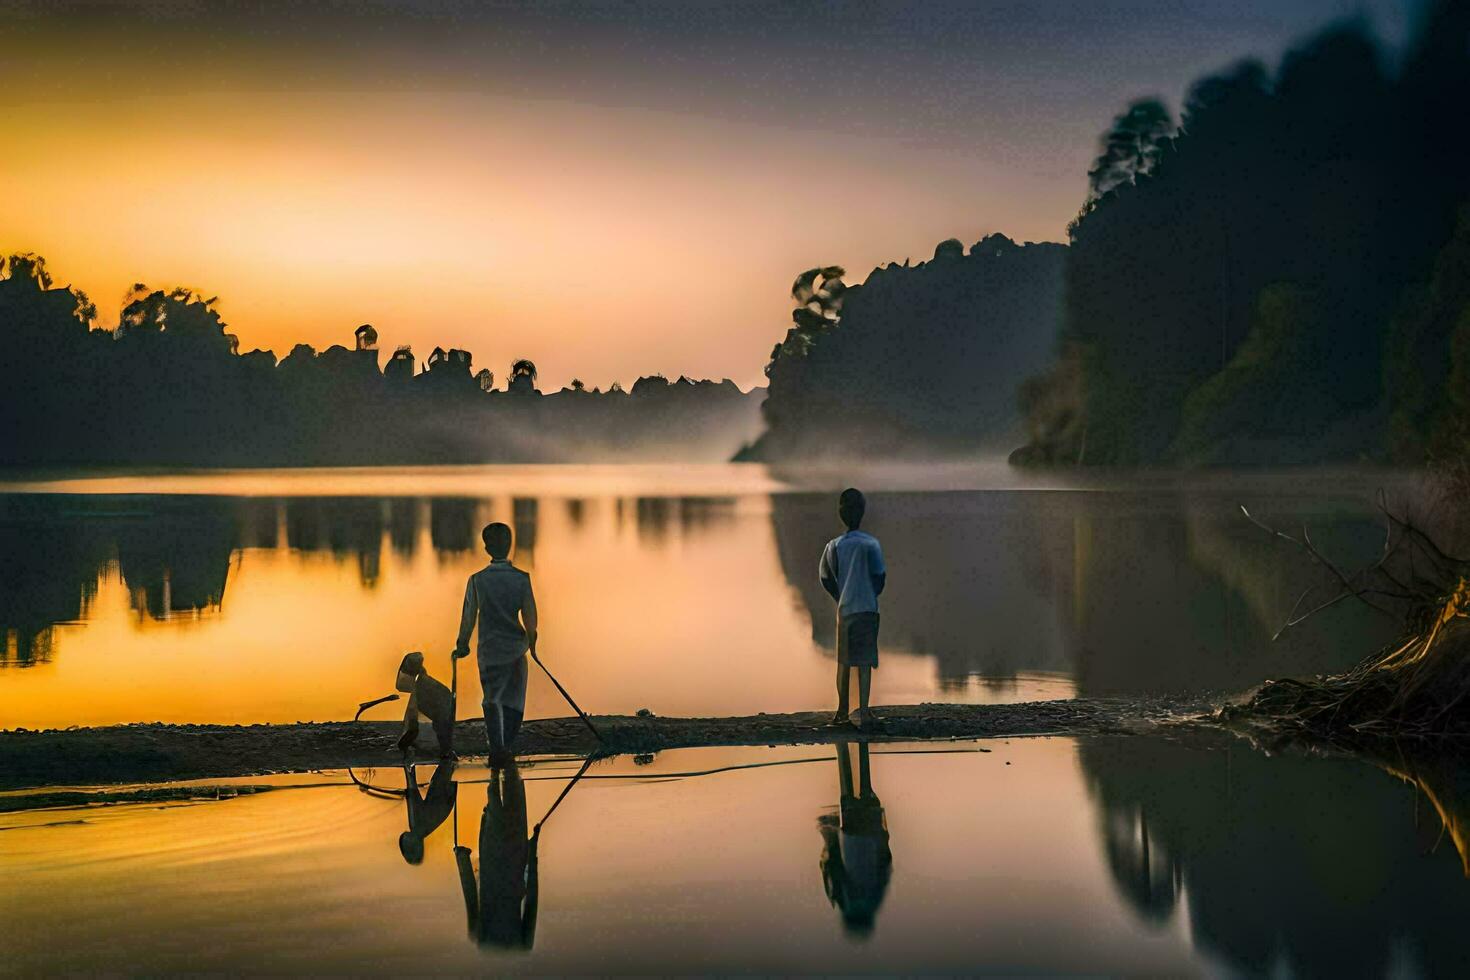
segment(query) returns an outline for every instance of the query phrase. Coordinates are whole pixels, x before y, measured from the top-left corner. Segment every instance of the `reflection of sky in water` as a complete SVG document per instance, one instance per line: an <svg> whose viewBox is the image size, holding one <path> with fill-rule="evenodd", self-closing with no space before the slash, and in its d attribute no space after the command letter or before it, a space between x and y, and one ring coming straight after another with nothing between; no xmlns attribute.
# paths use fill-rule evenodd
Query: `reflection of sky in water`
<svg viewBox="0 0 1470 980"><path fill-rule="evenodd" d="M0 845L10 880L0 905L20 945L8 944L9 966L22 970L188 970L451 972L698 972L733 966L755 971L961 970L982 963L1178 972L1190 963L1181 928L1157 933L1131 915L1110 882L1071 742L1037 740L992 744L990 754L872 755L870 774L891 834L893 876L867 941L853 942L823 889L820 818L840 802L834 747L690 750L661 753L649 767L624 759L594 767L545 826L539 846L539 911L531 955L479 948L470 937L453 855L454 817L428 837L422 865L405 864L395 843L406 822L403 802L364 796L351 788L297 789L192 806L122 806L87 812L87 823L0 832ZM459 770L458 842L475 849L486 795L485 769ZM549 807L564 783L523 768L531 823ZM810 762L660 782L660 775L784 759ZM0 817L0 827L52 822L55 813ZM402 786L402 776L386 768L373 774L374 784ZM931 793L937 780L953 788L942 807ZM132 898L142 889L150 898L141 910Z"/></svg>
<svg viewBox="0 0 1470 980"><path fill-rule="evenodd" d="M62 564L52 546L37 546L36 524L8 530L28 565L6 601L7 662L33 665L0 674L9 694L0 725L43 727L147 720L229 722L321 720L348 717L356 703L390 691L397 660L406 649L425 650L431 671L446 675L466 576L485 562L477 531L487 521L504 520L518 530L517 562L533 573L541 613L543 658L593 711L631 712L645 706L664 714L732 713L817 707L829 700L833 662L813 640L810 620L780 573L767 498L499 498L484 499L262 498L128 498L80 504L45 533L63 541L74 561ZM891 701L920 701L938 689L930 659L903 655L894 643L879 673L877 695ZM537 677L530 692L530 716L566 713L551 686ZM473 667L461 671L461 716L473 716L480 697ZM977 686L961 696L987 698L994 692ZM79 516L95 506L109 516Z"/></svg>
<svg viewBox="0 0 1470 980"><path fill-rule="evenodd" d="M762 471L736 468L532 467L185 475L157 478L172 493L138 496L141 477L49 486L107 494L0 494L0 627L5 635L3 686L0 726L57 726L138 721L286 722L346 718L357 702L386 694L403 651L425 650L431 672L446 673L465 577L484 562L477 530L491 519L511 523L518 535L517 562L533 572L542 614L544 658L592 711L727 714L819 708L831 702L833 609L815 581L816 556L837 527L830 493L782 492ZM1341 555L1378 545L1365 489L1236 484L1219 489L1136 485L1116 492L981 490L872 492L868 527L884 540L890 571L874 697L877 702L1017 700L1177 689L1238 690L1273 674L1345 666L1364 651L1363 611L1347 609L1274 645L1269 638L1316 571L1299 555L1273 544L1237 514L1243 499L1287 520L1311 520L1317 539ZM530 716L566 713L551 686L537 677L530 693ZM461 715L472 716L480 696L474 670L464 670Z"/></svg>
<svg viewBox="0 0 1470 980"><path fill-rule="evenodd" d="M1141 738L995 740L944 745L880 745L870 749L870 779L888 837L892 871L867 938L847 933L823 883L824 818L839 811L839 771L833 746L675 750L642 765L627 757L595 765L545 824L539 844L538 919L530 954L478 947L470 934L452 848L457 839L484 874L479 837L488 771L460 767L457 812L426 837L422 865L405 864L396 843L407 822L403 801L360 794L339 772L229 781L295 786L219 802L127 805L0 814L0 862L8 875L0 906L8 931L6 968L20 972L412 972L966 972L1123 974L1464 975L1467 957L1461 934L1470 896L1455 849L1433 846L1440 826L1413 789L1361 761L1265 756L1226 736L1196 744ZM576 760L523 765L529 825L542 818L577 766ZM357 775L387 789L403 786L401 771L386 767Z"/></svg>

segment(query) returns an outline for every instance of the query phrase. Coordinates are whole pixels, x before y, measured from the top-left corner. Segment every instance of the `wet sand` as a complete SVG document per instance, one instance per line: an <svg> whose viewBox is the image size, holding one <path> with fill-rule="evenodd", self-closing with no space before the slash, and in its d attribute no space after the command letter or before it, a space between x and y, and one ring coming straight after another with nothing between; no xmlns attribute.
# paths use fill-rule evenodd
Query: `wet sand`
<svg viewBox="0 0 1470 980"><path fill-rule="evenodd" d="M678 747L828 743L841 740L920 740L1032 735L1145 734L1209 707L1201 700L1092 699L993 705L924 704L880 707L868 729L830 725L830 711L705 718L642 716L593 716L593 722L605 740L599 743L577 717L527 721L514 747L517 754L603 754L648 753ZM394 747L400 724L363 721L240 726L147 724L45 731L0 730L0 789L116 784L305 771L352 766L396 764L402 756ZM485 755L487 748L483 725L478 719L458 722L455 749L463 756ZM418 757L427 761L438 755L429 725L422 726Z"/></svg>

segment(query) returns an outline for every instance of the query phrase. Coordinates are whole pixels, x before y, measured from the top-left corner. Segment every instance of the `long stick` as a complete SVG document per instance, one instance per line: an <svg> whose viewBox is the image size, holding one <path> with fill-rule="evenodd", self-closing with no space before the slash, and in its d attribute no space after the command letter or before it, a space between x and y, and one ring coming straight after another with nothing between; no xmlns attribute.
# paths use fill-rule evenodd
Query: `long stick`
<svg viewBox="0 0 1470 980"><path fill-rule="evenodd" d="M533 837L539 834L543 826L575 785L580 780L590 767L593 761L593 756L588 756L578 771L566 785L542 818L535 826L533 832Z"/></svg>
<svg viewBox="0 0 1470 980"><path fill-rule="evenodd" d="M543 670L566 701L570 704L587 727L598 740L605 743L604 739L592 723L586 713L580 708L567 691L539 659L536 654L532 652L532 658L536 663Z"/></svg>

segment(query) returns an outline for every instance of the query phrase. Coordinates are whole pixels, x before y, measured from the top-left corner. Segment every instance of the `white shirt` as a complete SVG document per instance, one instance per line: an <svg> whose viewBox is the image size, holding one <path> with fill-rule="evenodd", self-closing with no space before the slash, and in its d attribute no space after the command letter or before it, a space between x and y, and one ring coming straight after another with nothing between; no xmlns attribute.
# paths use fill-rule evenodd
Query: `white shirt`
<svg viewBox="0 0 1470 980"><path fill-rule="evenodd" d="M878 611L878 585L876 579L887 574L880 544L876 538L860 530L854 530L832 540L825 546L819 566L819 578L837 582L839 616Z"/></svg>

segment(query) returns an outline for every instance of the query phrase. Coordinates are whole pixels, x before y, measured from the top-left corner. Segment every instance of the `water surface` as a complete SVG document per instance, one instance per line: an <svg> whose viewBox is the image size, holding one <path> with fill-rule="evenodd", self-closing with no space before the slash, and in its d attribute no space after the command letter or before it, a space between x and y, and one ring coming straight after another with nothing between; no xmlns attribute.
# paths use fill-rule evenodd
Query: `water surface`
<svg viewBox="0 0 1470 980"><path fill-rule="evenodd" d="M533 573L543 618L543 656L590 711L739 714L820 708L832 700L834 611L814 578L820 546L837 532L833 491L855 481L871 491L868 527L884 541L890 571L874 696L879 702L992 701L1188 690L1238 691L1269 676L1346 667L1394 629L1366 609L1345 607L1273 643L1271 638L1306 589L1326 582L1320 567L1243 519L1239 505L1286 527L1310 525L1315 540L1346 564L1372 555L1383 539L1373 493L1407 481L1379 473L1180 477L1041 477L980 465L793 474L752 466L554 466L204 472L17 478L0 485L0 727L57 727L145 721L254 723L345 718L358 702L389 693L397 660L408 650L424 650L431 670L445 676L466 576L485 562L477 532L489 520L504 520L517 530L516 562ZM531 716L566 713L551 686L538 676L529 694ZM478 680L465 671L460 715L476 713Z"/></svg>
<svg viewBox="0 0 1470 980"><path fill-rule="evenodd" d="M515 885L480 837L492 776L472 765L453 772L458 806L424 839L422 864L406 863L397 842L408 824L401 771L353 773L386 793L365 793L340 772L276 778L277 791L216 801L49 810L0 815L0 915L6 923L5 972L537 973L636 972L970 972L1140 975L1454 976L1470 966L1462 926L1470 912L1470 884L1428 798L1413 786L1365 763L1265 756L1230 740L1190 744L1143 738L1055 738L930 745L824 747L682 750L600 764L572 788L538 835L534 929L487 930L463 890L454 845L466 848L477 903ZM519 768L527 798L518 831L528 835L566 785L577 761L531 760ZM853 775L845 799L839 751ZM420 766L414 778L427 787L433 769Z"/></svg>

